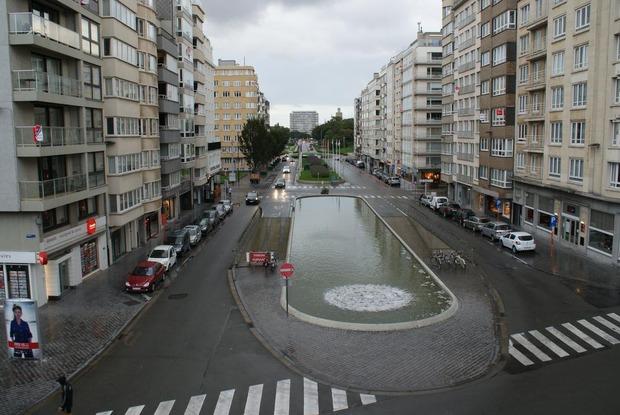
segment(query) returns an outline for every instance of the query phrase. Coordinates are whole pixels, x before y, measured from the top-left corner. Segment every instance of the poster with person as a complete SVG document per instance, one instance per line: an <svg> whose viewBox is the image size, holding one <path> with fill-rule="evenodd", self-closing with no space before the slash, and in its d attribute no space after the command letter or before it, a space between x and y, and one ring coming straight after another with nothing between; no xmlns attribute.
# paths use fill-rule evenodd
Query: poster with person
<svg viewBox="0 0 620 415"><path fill-rule="evenodd" d="M5 325L6 329L9 358L20 359L41 359L42 352L41 349L38 323L37 306L36 301L28 300L6 300L4 310Z"/></svg>

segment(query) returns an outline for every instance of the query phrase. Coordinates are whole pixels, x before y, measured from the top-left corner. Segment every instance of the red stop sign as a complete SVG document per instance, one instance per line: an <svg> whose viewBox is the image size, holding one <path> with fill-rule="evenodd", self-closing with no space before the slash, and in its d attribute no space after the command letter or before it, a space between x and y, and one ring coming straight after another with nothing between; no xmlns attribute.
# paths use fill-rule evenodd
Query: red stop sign
<svg viewBox="0 0 620 415"><path fill-rule="evenodd" d="M285 263L281 265L280 269L280 273L283 278L287 279L291 277L293 275L294 271L294 265L290 263Z"/></svg>

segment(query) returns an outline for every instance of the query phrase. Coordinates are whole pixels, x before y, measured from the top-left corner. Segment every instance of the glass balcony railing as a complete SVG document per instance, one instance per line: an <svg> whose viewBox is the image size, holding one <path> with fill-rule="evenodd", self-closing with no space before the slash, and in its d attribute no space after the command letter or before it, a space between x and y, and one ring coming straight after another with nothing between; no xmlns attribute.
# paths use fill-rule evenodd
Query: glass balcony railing
<svg viewBox="0 0 620 415"><path fill-rule="evenodd" d="M87 186L86 174L82 174L73 176L63 177L41 181L19 181L21 200L27 200L50 199L61 197L67 194L86 190Z"/></svg>
<svg viewBox="0 0 620 415"><path fill-rule="evenodd" d="M80 37L78 33L42 17L29 12L24 12L20 13L9 13L9 34L36 34L51 40L71 47L76 49L80 49Z"/></svg>
<svg viewBox="0 0 620 415"><path fill-rule="evenodd" d="M13 91L18 92L34 91L52 94L76 97L82 97L82 93L81 82L77 79L67 77L40 71L32 70L12 70Z"/></svg>
<svg viewBox="0 0 620 415"><path fill-rule="evenodd" d="M42 127L42 141L39 142L35 140L34 135L33 126L23 126L15 128L16 143L17 147L60 147L74 145L81 145L85 143L82 127Z"/></svg>

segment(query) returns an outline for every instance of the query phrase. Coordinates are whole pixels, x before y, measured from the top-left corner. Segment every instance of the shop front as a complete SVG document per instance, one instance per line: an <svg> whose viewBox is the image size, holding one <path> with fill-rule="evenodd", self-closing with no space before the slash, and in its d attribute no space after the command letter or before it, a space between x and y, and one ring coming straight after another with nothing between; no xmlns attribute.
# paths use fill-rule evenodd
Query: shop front
<svg viewBox="0 0 620 415"><path fill-rule="evenodd" d="M37 263L37 253L31 252L0 251L0 305L4 306L5 300L37 300L40 306L46 302L45 289L45 285L40 283L41 266ZM43 299L42 303L39 301Z"/></svg>

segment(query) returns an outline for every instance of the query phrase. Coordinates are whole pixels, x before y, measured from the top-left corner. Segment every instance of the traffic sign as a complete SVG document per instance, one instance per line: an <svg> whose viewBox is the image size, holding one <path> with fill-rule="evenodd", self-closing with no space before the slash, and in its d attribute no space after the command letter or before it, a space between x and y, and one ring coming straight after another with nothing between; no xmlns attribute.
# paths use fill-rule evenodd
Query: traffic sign
<svg viewBox="0 0 620 415"><path fill-rule="evenodd" d="M550 226L551 228L555 228L557 225L557 217L555 216L551 216L550 222Z"/></svg>
<svg viewBox="0 0 620 415"><path fill-rule="evenodd" d="M501 206L501 201L500 199L496 199L496 207L498 210Z"/></svg>
<svg viewBox="0 0 620 415"><path fill-rule="evenodd" d="M280 269L280 273L283 278L288 279L293 276L294 270L294 265L290 263L285 263L281 265Z"/></svg>

